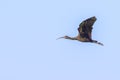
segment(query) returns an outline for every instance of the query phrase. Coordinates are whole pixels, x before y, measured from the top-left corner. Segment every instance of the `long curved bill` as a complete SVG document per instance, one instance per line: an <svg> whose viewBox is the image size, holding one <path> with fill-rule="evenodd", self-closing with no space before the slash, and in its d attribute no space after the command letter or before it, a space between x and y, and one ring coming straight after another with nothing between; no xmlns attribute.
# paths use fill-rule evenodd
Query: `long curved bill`
<svg viewBox="0 0 120 80"><path fill-rule="evenodd" d="M64 38L65 37L60 37L56 39L56 40Z"/></svg>

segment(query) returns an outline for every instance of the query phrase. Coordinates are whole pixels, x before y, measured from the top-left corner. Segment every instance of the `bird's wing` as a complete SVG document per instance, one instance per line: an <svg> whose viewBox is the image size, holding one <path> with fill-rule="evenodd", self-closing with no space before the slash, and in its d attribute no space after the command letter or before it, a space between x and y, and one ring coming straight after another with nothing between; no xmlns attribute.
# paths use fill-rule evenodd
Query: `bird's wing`
<svg viewBox="0 0 120 80"><path fill-rule="evenodd" d="M91 39L92 27L95 21L96 21L96 17L95 16L90 18L89 18L85 20L81 23L80 24L78 30L80 34L80 36L84 38L88 38Z"/></svg>

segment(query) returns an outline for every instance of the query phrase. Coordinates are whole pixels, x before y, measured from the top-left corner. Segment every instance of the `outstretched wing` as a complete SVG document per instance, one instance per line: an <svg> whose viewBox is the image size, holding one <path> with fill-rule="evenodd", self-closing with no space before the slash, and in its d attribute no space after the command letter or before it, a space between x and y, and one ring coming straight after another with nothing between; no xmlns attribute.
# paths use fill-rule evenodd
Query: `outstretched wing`
<svg viewBox="0 0 120 80"><path fill-rule="evenodd" d="M80 34L81 37L91 39L92 27L95 21L96 21L96 17L94 16L85 20L81 23L80 24L78 30Z"/></svg>

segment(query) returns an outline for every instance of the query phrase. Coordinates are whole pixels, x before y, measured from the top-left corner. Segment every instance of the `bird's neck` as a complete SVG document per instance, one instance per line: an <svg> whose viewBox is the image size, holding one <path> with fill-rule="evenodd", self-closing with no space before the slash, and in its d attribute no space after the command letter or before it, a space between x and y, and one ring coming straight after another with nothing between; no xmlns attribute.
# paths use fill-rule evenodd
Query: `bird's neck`
<svg viewBox="0 0 120 80"><path fill-rule="evenodd" d="M77 40L76 37L68 37L67 39L73 40Z"/></svg>

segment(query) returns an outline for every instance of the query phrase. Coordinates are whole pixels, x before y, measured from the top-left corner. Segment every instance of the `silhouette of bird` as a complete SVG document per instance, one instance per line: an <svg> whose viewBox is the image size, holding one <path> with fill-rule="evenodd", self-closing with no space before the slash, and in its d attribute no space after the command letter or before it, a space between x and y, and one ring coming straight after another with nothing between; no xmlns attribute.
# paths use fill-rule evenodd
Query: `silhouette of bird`
<svg viewBox="0 0 120 80"><path fill-rule="evenodd" d="M97 19L94 15L93 17L91 17L85 20L79 24L78 33L79 34L75 37L72 37L66 36L58 38L58 39L65 38L63 39L77 40L83 42L89 42L98 44L103 46L103 44L102 43L92 39L92 31L93 27L92 27L95 22Z"/></svg>

